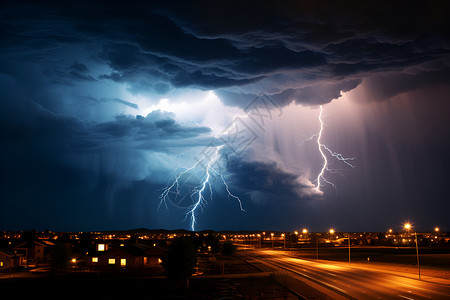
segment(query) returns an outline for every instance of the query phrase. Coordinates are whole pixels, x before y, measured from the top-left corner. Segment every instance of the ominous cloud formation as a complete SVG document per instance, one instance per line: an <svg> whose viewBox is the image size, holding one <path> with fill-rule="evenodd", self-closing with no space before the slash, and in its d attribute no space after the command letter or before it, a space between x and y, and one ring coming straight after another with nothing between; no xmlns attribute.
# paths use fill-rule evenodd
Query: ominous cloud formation
<svg viewBox="0 0 450 300"><path fill-rule="evenodd" d="M2 12L4 50L17 59L16 49L20 46L20 55L35 56L53 61L53 65L46 64L53 76L70 76L74 79L91 81L107 79L128 84L131 91L164 94L178 87L194 87L202 89L222 89L227 101L234 105L239 96L264 92L275 96L283 103L293 101L308 104L324 104L340 96L340 92L354 88L365 77L387 71L402 72L408 67L432 63L441 70L448 69L449 26L446 14L448 3L441 1L429 1L420 5L409 5L399 1L380 2L376 1L333 3L318 1L297 1L278 3L205 2L181 3L158 4L132 3L125 5L110 2L106 7L100 3L78 2L42 6L32 3L5 6ZM93 61L110 67L92 74L85 64ZM74 61L64 67L64 59L80 56L85 51L90 52L85 61Z"/></svg>
<svg viewBox="0 0 450 300"><path fill-rule="evenodd" d="M288 203L303 203L305 199L312 199L315 195L310 192L311 186L306 180L302 180L299 176L282 170L273 162L268 163L255 161L250 162L238 160L231 160L227 165L227 171L231 174L231 178L234 187L238 188L250 195L250 199L257 204L267 204L279 201L284 201Z"/></svg>
<svg viewBox="0 0 450 300"><path fill-rule="evenodd" d="M92 204L95 211L105 211L101 203L106 203L105 226L112 226L114 218L123 219L119 226L127 226L137 215L141 226L181 226L155 214L148 219L142 211L154 211L159 190L166 183L169 171L180 164L191 165L193 154L188 158L182 154L205 148L213 141L216 145L222 143L213 133L223 131L217 125L229 124L232 120L223 109L223 103L239 115L256 95L265 92L282 110L293 103L311 107L329 103L346 92L358 90L360 103L384 103L403 94L448 85L450 76L449 1L424 1L418 5L401 1L287 1L281 2L211 1L171 1L167 2L141 1L114 2L88 1L3 1L0 7L0 126L2 177L7 179L0 182L6 210L0 211L0 226L20 226L20 220L30 220L29 224L45 224L46 219L54 226L76 229L78 217L67 212L74 209L79 214ZM310 192L312 183L302 175L286 169L271 156L266 162L246 155L225 161L227 175L244 200L259 204L307 203L318 196ZM210 110L210 115L195 114L201 92L211 91L220 98L220 108ZM164 104L183 105L179 115L164 111ZM102 226L93 215L86 226ZM277 143L282 144L283 134L278 134ZM19 217L22 205L27 216ZM115 212L128 211L128 218ZM294 131L292 127L286 126L281 131Z"/></svg>

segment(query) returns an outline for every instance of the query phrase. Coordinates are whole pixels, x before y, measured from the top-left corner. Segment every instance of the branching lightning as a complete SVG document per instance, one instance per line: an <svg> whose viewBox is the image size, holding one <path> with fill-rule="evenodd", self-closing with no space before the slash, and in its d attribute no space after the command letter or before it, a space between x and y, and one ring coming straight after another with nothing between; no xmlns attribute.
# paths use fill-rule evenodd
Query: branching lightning
<svg viewBox="0 0 450 300"><path fill-rule="evenodd" d="M311 141L317 137L317 141L318 149L322 157L323 161L322 167L316 179L316 186L315 188L317 192L322 192L323 183L326 183L334 187L337 192L337 188L335 184L325 178L325 172L335 173L337 171L328 167L328 159L326 153L327 152L333 157L338 160L353 168L355 167L351 162L356 158L352 157L345 157L341 154L333 151L325 145L322 141L322 134L324 129L323 114L323 109L321 104L319 116L320 128L319 132L312 135L306 139L301 143L301 147L305 142Z"/></svg>
<svg viewBox="0 0 450 300"><path fill-rule="evenodd" d="M198 185L194 187L189 197L194 201L192 205L188 207L186 214L186 218L189 218L190 222L190 227L192 231L195 231L195 227L197 220L195 212L206 204L205 194L209 187L209 197L212 198L213 194L213 179L220 178L227 192L228 196L238 201L239 205L241 211L246 212L243 208L241 199L233 194L231 192L223 174L220 173L218 169L213 167L217 162L220 156L220 151L223 146L213 147L214 153L211 157L203 156L201 159L197 160L195 164L181 172L175 177L170 185L164 188L160 196L160 201L158 208L164 204L167 209L167 199L171 193L175 193L175 197L181 196L180 187L181 183L180 182L181 177L198 168L203 167L204 169L204 173Z"/></svg>

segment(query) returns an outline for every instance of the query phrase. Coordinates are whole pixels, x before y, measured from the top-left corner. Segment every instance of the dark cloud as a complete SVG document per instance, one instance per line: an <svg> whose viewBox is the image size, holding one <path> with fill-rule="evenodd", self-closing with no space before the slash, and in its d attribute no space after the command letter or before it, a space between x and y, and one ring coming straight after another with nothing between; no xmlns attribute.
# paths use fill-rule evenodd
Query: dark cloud
<svg viewBox="0 0 450 300"><path fill-rule="evenodd" d="M164 94L177 87L192 87L207 89L241 87L238 92L231 90L222 94L227 102L234 105L240 102L234 98L236 94L257 94L262 91L280 98L281 103L288 103L292 97L297 103L316 104L328 102L339 96L339 92L353 87L365 77L387 71L400 73L406 68L448 56L449 42L448 36L449 24L446 14L448 3L440 1L429 1L420 5L410 4L406 7L402 1L381 2L377 1L334 3L325 2L293 1L274 4L265 3L213 2L197 1L193 3L181 2L174 4L153 3L109 4L105 14L104 4L92 2L70 2L63 6L58 3L17 5L11 2L4 7L1 26L8 42L5 47L11 50L18 48L50 51L62 46L73 45L77 48L89 41L91 47L98 50L91 53L91 59L108 64L112 71L99 74L98 79L108 79L128 84L131 91ZM80 80L94 80L86 63L75 62L69 67L71 76Z"/></svg>
<svg viewBox="0 0 450 300"><path fill-rule="evenodd" d="M172 154L198 146L204 147L214 140L208 127L183 124L177 121L175 115L159 111L140 116L141 103L149 104L179 89L214 90L225 104L244 107L263 91L281 107L294 101L306 105L325 104L358 86L367 93L361 99L372 102L398 98L399 94L448 85L450 76L449 1L430 1L415 3L370 0L337 2L323 1L287 1L280 3L231 1L159 2L132 1L128 3L87 1L3 1L0 8L0 138L2 142L1 167L1 198L0 225L22 226L18 220L45 224L47 218L68 227L76 223L91 209L96 211L88 219L106 218L110 225L121 219L121 211L146 219L140 212L156 200L155 192L166 181L162 178L171 166L168 161ZM253 161L248 157L229 161L226 169L234 188L253 201L252 205L283 203L305 203L316 196L311 190L310 182L272 162ZM148 226L159 223L155 212ZM125 89L136 97L125 98ZM426 120L434 121L433 113L429 112ZM368 126L367 139L374 135ZM377 167L382 155L371 166ZM411 161L423 155L412 155Z"/></svg>
<svg viewBox="0 0 450 300"><path fill-rule="evenodd" d="M77 71L74 71L74 70L69 73L74 79L90 81L95 81L95 80L92 76L83 74Z"/></svg>
<svg viewBox="0 0 450 300"><path fill-rule="evenodd" d="M85 64L79 63L75 61L69 68L70 69L81 73L85 73L89 72L89 70L87 66Z"/></svg>
<svg viewBox="0 0 450 300"><path fill-rule="evenodd" d="M301 203L304 204L313 198L312 186L297 175L279 168L275 162L246 161L239 159L232 159L227 164L226 170L231 174L229 181L233 183L233 187L241 190L241 192L249 196L252 201L258 204L276 204L276 202L295 204Z"/></svg>
<svg viewBox="0 0 450 300"><path fill-rule="evenodd" d="M192 127L182 126L173 119L174 115L170 113L165 113L158 110L152 112L145 117L140 115L134 116L128 116L122 115L116 116L115 120L98 124L95 127L97 132L100 133L115 137L131 137L135 140L145 141L151 139L161 142L165 140L191 139L203 134L207 134L211 132L210 128L200 126Z"/></svg>
<svg viewBox="0 0 450 300"><path fill-rule="evenodd" d="M400 74L385 74L372 76L364 79L362 86L364 87L364 96L358 98L362 101L385 101L394 97L402 93L428 88L433 88L447 86L450 84L450 66L445 66L444 61L437 69L428 69L423 66L418 70L413 70Z"/></svg>

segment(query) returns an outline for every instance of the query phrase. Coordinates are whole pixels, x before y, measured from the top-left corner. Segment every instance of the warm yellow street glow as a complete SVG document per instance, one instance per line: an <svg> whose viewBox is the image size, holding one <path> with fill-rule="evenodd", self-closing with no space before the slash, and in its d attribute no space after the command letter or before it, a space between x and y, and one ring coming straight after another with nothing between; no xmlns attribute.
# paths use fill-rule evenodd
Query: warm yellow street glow
<svg viewBox="0 0 450 300"><path fill-rule="evenodd" d="M334 229L330 229L329 232L330 234L334 234L335 230Z"/></svg>
<svg viewBox="0 0 450 300"><path fill-rule="evenodd" d="M440 228L439 230L439 227L435 227L435 230L434 228L435 232L439 232Z"/></svg>
<svg viewBox="0 0 450 300"><path fill-rule="evenodd" d="M303 229L302 232L304 234L308 233L308 230L307 229Z"/></svg>
<svg viewBox="0 0 450 300"><path fill-rule="evenodd" d="M411 224L410 223L406 223L404 226L404 228L408 230L411 229Z"/></svg>

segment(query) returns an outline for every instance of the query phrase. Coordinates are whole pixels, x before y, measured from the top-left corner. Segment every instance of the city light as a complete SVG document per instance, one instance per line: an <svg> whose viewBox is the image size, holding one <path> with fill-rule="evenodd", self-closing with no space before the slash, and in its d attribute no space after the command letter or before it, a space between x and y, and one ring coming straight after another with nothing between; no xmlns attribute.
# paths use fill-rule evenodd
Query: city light
<svg viewBox="0 0 450 300"><path fill-rule="evenodd" d="M334 229L330 229L329 232L330 234L334 234L335 230Z"/></svg>
<svg viewBox="0 0 450 300"><path fill-rule="evenodd" d="M440 228L439 227L435 227L434 231L435 229L435 232L439 232L440 230Z"/></svg>
<svg viewBox="0 0 450 300"><path fill-rule="evenodd" d="M304 234L307 234L308 232L308 230L306 228L302 230L303 235Z"/></svg>
<svg viewBox="0 0 450 300"><path fill-rule="evenodd" d="M411 228L411 224L410 223L406 223L405 225L404 223L404 228L408 230L412 229Z"/></svg>

